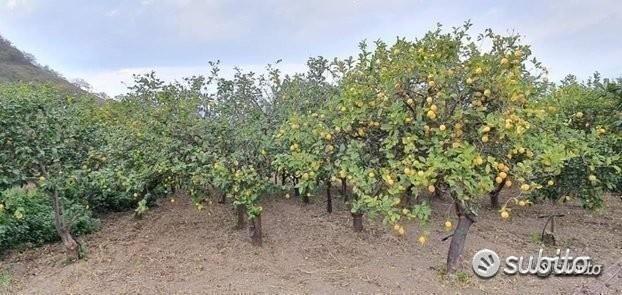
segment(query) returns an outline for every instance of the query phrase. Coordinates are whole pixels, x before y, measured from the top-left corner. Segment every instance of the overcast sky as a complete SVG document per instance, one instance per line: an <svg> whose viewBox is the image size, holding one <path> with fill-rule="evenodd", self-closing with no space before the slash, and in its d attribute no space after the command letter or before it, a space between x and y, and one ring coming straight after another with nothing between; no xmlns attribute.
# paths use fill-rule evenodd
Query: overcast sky
<svg viewBox="0 0 622 295"><path fill-rule="evenodd" d="M48 65L69 78L84 78L98 90L113 95L125 92L121 81L129 81L131 74L155 69L165 79L175 79L194 74L206 74L208 61L220 59L227 68L238 66L251 70L259 70L278 59L283 59L283 70L290 72L304 69L304 63L309 56L342 57L357 54L357 43L363 39L393 41L397 35L415 39L440 22L446 27L457 26L469 19L475 24L473 34L489 28L501 33L520 33L533 48L536 56L550 69L550 78L557 81L570 72L584 79L596 70L609 77L622 77L622 1L618 0L460 1L436 0L252 0L248 1L222 0L111 0L107 1L97 0L0 0L0 33L21 49L35 55L40 63Z"/></svg>

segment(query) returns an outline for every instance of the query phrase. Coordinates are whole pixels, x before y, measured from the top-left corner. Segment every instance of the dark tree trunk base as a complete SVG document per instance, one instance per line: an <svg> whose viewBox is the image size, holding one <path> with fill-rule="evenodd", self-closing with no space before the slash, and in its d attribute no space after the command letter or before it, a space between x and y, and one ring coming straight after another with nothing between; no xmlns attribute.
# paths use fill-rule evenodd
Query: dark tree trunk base
<svg viewBox="0 0 622 295"><path fill-rule="evenodd" d="M328 213L332 213L333 209L332 203L331 184L331 182L327 180L326 187L327 207L327 211Z"/></svg>
<svg viewBox="0 0 622 295"><path fill-rule="evenodd" d="M464 209L457 204L456 205L456 209L459 220L456 228L453 234L451 241L447 258L447 272L450 274L455 273L461 263L463 259L464 249L466 241L467 236L469 229L474 222L474 217L464 212Z"/></svg>
<svg viewBox="0 0 622 295"><path fill-rule="evenodd" d="M75 240L69 232L68 232L61 234L61 239L66 250L67 259L70 261L75 261L81 259L80 247L79 243Z"/></svg>
<svg viewBox="0 0 622 295"><path fill-rule="evenodd" d="M223 193L221 195L220 201L219 199L218 203L223 204L227 203L226 202L226 195L227 194Z"/></svg>
<svg viewBox="0 0 622 295"><path fill-rule="evenodd" d="M346 202L348 201L347 184L347 183L346 179L342 178L341 181L341 195L343 196L344 200L344 202Z"/></svg>
<svg viewBox="0 0 622 295"><path fill-rule="evenodd" d="M352 213L353 221L353 228L354 232L362 232L363 230L363 214L361 213Z"/></svg>
<svg viewBox="0 0 622 295"><path fill-rule="evenodd" d="M298 188L294 188L294 197L300 197L299 189Z"/></svg>
<svg viewBox="0 0 622 295"><path fill-rule="evenodd" d="M64 212L60 197L58 191L55 190L51 196L54 214L54 223L57 233L60 237L62 241L66 251L67 257L70 261L76 260L81 258L80 252L80 248L79 244L73 237L70 232L70 230L67 226L64 217Z"/></svg>
<svg viewBox="0 0 622 295"><path fill-rule="evenodd" d="M491 207L493 209L499 209L500 207L499 201L498 194L492 194L490 195Z"/></svg>
<svg viewBox="0 0 622 295"><path fill-rule="evenodd" d="M245 216L246 214L244 206L240 205L236 207L237 217L236 229L241 229L245 227Z"/></svg>
<svg viewBox="0 0 622 295"><path fill-rule="evenodd" d="M261 219L261 215L257 215L257 216L249 221L249 232L251 239L251 243L256 246L262 246L262 230Z"/></svg>
<svg viewBox="0 0 622 295"><path fill-rule="evenodd" d="M499 195L505 184L506 180L504 180L499 184L498 184L496 188L492 191L489 193L491 204L491 208L495 209L499 209L500 208L499 199Z"/></svg>
<svg viewBox="0 0 622 295"><path fill-rule="evenodd" d="M411 185L401 197L400 204L401 207L404 208L409 208L412 206L413 202L413 194L412 190L413 186Z"/></svg>

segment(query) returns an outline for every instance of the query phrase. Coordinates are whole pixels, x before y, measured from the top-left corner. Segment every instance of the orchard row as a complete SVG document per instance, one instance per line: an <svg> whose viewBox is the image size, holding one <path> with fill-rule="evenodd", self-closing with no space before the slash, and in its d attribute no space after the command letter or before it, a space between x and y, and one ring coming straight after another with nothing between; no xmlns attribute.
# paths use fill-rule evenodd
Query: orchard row
<svg viewBox="0 0 622 295"><path fill-rule="evenodd" d="M524 206L544 199L561 200L580 198L587 209L601 207L604 193L620 190L621 110L622 90L620 81L601 80L597 75L586 84L569 77L558 86L546 81L546 69L531 56L531 49L516 36L501 36L488 31L474 38L468 34L469 24L451 31L433 30L414 42L401 38L391 45L378 41L371 48L362 42L358 56L343 60L309 59L307 73L283 75L276 66L269 66L264 75L237 70L232 78L221 78L217 62L208 76L189 77L180 82L165 83L152 74L137 76L128 94L111 101L69 96L49 87L26 85L1 86L0 93L0 189L8 190L16 186L28 186L48 196L54 213L54 227L71 255L79 255L79 245L71 234L76 222L64 214L68 204L80 204L96 212L134 208L139 218L160 198L182 189L200 210L213 201L225 202L228 198L237 209L240 224L247 218L253 243L261 244L261 199L293 195L305 202L314 197L326 198L327 212L332 212L331 186L338 185L352 213L354 230L362 231L362 218L379 218L399 235L405 234L404 221L413 220L425 224L433 208L420 198L424 193L454 201L457 226L448 220L444 226L453 232L447 263L448 272L457 270L467 234L476 217L481 198L490 198L491 205L498 208L501 218L509 218L513 206ZM8 202L0 198L0 219L16 223L27 218L26 207ZM500 190L516 187L521 194L500 205L498 197ZM485 50L476 44L488 44Z"/></svg>

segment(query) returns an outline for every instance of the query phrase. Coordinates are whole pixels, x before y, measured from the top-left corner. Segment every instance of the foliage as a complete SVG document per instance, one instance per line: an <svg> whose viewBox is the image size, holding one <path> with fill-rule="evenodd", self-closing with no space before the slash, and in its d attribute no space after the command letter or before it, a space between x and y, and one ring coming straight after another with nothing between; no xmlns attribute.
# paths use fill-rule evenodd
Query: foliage
<svg viewBox="0 0 622 295"><path fill-rule="evenodd" d="M559 161L560 170L546 176L540 171L533 172L533 178L539 180L542 188L532 195L536 198L559 199L566 200L573 198L579 198L587 208L597 208L602 206L602 195L608 191L619 191L622 178L622 156L620 152L622 148L622 128L619 123L622 119L622 97L616 91L618 84L609 81L601 82L597 73L593 79L584 84L579 83L571 76L565 79L561 86L557 88L540 103L551 111L540 123L546 130L545 135L552 136L562 150L552 153L550 158L542 158L543 164L550 164L550 160Z"/></svg>
<svg viewBox="0 0 622 295"><path fill-rule="evenodd" d="M415 198L424 192L448 195L460 206L474 214L479 198L491 190L495 179L508 165L503 158L509 149L521 144L524 135L531 127L524 112L529 100L536 96L542 87L538 77L526 70L530 52L528 47L520 44L516 36L502 37L489 31L477 38L477 42L490 42L493 48L482 52L467 33L469 25L456 29L450 33L442 33L440 29L430 32L422 40L412 41L400 39L392 46L377 41L372 52L363 42L356 67L346 75L343 82L343 93L332 107L338 112L334 124L348 140L348 149L338 164L351 181L358 196L354 209L364 212L378 210L388 217L389 223L395 223L402 217L413 218L412 210L400 210L401 195L414 194Z"/></svg>
<svg viewBox="0 0 622 295"><path fill-rule="evenodd" d="M55 229L51 203L49 198L43 193L36 189L28 189L16 187L3 191L0 197L0 249L6 250L18 245L26 243L34 245L39 245L59 239ZM84 234L96 230L99 224L97 220L93 218L91 212L88 207L77 202L65 201L65 212L69 221L73 233L78 234Z"/></svg>

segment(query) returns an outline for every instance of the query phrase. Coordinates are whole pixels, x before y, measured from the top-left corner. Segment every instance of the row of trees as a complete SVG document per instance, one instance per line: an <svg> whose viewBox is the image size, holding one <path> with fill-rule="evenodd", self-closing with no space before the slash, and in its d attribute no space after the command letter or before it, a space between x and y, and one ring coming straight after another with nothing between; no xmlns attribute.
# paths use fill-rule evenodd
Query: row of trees
<svg viewBox="0 0 622 295"><path fill-rule="evenodd" d="M82 202L94 211L121 210L135 207L138 218L160 197L182 190L191 197L199 211L212 201L231 202L238 213L238 225L248 222L253 243L261 245L261 198L293 194L306 203L314 196L326 197L327 212L332 212L332 186L339 185L342 197L351 210L354 230L362 230L362 217L379 218L399 235L404 235L403 223L410 219L426 224L433 208L421 198L426 194L453 201L458 222L455 230L450 222L445 225L453 231L446 267L451 273L458 267L469 228L475 222L482 197L490 197L492 206L498 207L502 218L508 218L513 203L522 205L542 199L579 197L587 208L600 207L604 191L620 191L621 83L595 78L585 85L570 78L557 87L544 80L545 69L532 57L530 49L516 36L499 36L490 31L475 37L468 35L469 24L445 34L440 28L415 41L399 39L392 45L377 41L372 49L362 42L358 57L343 60L309 59L307 73L284 75L273 65L262 75L237 70L232 78L220 77L216 62L210 74L167 84L152 74L137 76L128 94L116 100L99 101L91 98L70 98L45 87L5 86L0 101L1 149L0 190L33 182L51 198L57 231L71 255L79 255L79 247L65 221L62 202ZM498 192L509 187L520 187L520 194L510 202L499 204ZM17 208L2 208L7 215ZM486 50L475 44L490 44Z"/></svg>

